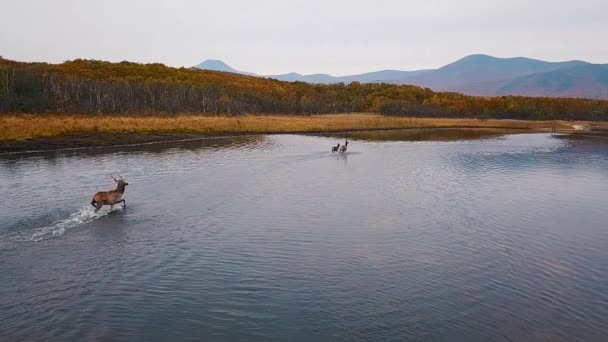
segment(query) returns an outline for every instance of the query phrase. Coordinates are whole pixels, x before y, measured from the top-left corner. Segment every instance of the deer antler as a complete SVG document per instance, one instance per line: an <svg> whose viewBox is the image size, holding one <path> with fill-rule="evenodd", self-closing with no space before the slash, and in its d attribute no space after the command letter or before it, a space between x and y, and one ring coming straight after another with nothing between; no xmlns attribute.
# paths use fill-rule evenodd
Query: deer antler
<svg viewBox="0 0 608 342"><path fill-rule="evenodd" d="M118 180L113 176L115 175L111 175L112 179L116 182L119 182L119 180Z"/></svg>

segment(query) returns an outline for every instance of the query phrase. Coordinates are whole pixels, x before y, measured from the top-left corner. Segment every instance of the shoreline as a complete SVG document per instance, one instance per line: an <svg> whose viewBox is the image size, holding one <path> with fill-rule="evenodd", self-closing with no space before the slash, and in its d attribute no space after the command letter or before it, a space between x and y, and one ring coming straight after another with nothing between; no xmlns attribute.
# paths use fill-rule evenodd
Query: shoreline
<svg viewBox="0 0 608 342"><path fill-rule="evenodd" d="M505 129L505 127L457 126L443 127L427 126L429 127L393 128L383 128L335 130L275 132L228 132L208 134L202 133L170 132L138 133L72 133L59 136L37 138L20 141L16 140L0 141L0 154L40 153L45 152L78 150L104 148L113 148L137 146L151 144L175 143L213 139L222 139L234 137L265 135L288 135L292 134L307 135L326 135L345 133L393 131L402 130L421 130L466 129ZM547 133L551 131L545 129L522 128L508 128L523 133Z"/></svg>
<svg viewBox="0 0 608 342"><path fill-rule="evenodd" d="M188 115L172 117L157 116L141 117L103 117L79 115L47 115L17 114L0 117L0 129L4 130L4 136L0 137L0 154L11 154L115 147L187 141L242 136L277 134L334 134L370 131L380 131L426 129L506 129L532 133L551 132L554 127L561 133L572 132L572 122L552 121L455 119L401 117L391 117L372 114L357 114L335 114L304 117L290 116L267 116L211 117ZM598 123L593 125L606 127L607 123Z"/></svg>

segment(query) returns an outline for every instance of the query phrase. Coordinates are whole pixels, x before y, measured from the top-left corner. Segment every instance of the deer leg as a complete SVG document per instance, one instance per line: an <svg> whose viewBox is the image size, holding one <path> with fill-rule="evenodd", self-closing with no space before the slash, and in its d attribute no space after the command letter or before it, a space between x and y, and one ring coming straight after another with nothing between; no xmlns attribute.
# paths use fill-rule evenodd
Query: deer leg
<svg viewBox="0 0 608 342"><path fill-rule="evenodd" d="M110 205L110 210L113 210L113 204Z"/></svg>
<svg viewBox="0 0 608 342"><path fill-rule="evenodd" d="M95 206L95 208L94 212L96 213L100 210L103 205L101 202L97 202Z"/></svg>
<svg viewBox="0 0 608 342"><path fill-rule="evenodd" d="M123 208L126 208L126 203L125 199L122 199L121 201L123 204Z"/></svg>

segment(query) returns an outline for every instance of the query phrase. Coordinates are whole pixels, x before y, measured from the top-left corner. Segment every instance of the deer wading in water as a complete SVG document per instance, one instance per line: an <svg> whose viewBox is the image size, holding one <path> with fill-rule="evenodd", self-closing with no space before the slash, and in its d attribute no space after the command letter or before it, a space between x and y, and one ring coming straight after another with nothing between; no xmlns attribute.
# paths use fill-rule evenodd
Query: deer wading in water
<svg viewBox="0 0 608 342"><path fill-rule="evenodd" d="M344 145L342 145L341 149L340 147L340 152L342 153L346 153L348 145L348 140L346 140Z"/></svg>
<svg viewBox="0 0 608 342"><path fill-rule="evenodd" d="M125 191L125 188L128 184L120 175L118 179L112 176L113 180L117 183L116 189L108 191L104 191L98 192L93 195L91 205L95 206L95 212L99 211L103 205L110 205L112 210L113 205L123 202L123 207L126 207L126 202L122 197Z"/></svg>

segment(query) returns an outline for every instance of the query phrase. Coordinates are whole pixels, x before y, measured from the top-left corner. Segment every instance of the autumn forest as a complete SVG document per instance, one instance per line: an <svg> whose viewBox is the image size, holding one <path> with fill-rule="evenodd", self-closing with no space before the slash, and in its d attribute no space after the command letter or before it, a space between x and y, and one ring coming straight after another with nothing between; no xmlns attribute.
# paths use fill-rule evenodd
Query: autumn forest
<svg viewBox="0 0 608 342"><path fill-rule="evenodd" d="M105 114L175 114L182 113L238 115L245 114L283 114L304 115L334 113L369 112L400 116L462 118L498 118L542 120L577 120L608 121L608 101L583 99L503 96L490 98L470 96L454 93L437 92L416 86L370 83L359 83L323 85L298 82L293 83L257 77L189 68L174 68L159 64L115 63L92 60L76 60L58 64L16 62L0 58L0 113Z"/></svg>

